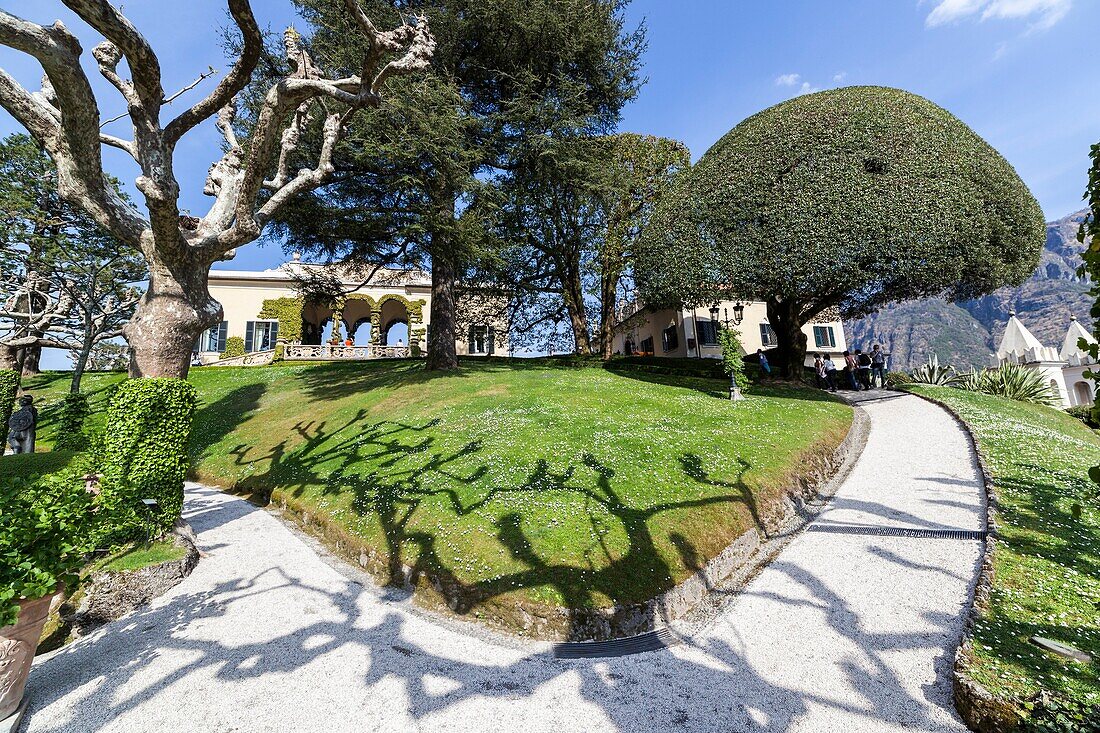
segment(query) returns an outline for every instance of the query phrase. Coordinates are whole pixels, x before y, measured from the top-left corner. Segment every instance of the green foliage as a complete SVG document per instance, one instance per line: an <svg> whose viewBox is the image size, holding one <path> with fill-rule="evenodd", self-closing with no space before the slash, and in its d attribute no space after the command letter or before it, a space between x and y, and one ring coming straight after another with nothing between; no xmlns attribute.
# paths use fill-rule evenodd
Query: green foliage
<svg viewBox="0 0 1100 733"><path fill-rule="evenodd" d="M14 370L0 370L0 434L0 439L6 444L8 419L9 419L15 406L15 400L20 386L21 376L19 372Z"/></svg>
<svg viewBox="0 0 1100 733"><path fill-rule="evenodd" d="M195 388L187 381L164 378L146 378L123 381L112 400L108 414L103 458L104 494L121 514L131 509L147 519L151 535L156 536L170 530L182 512L183 488L187 465L187 448L197 398ZM154 499L158 506L147 510L141 503L145 499Z"/></svg>
<svg viewBox="0 0 1100 733"><path fill-rule="evenodd" d="M1100 429L1100 422L1097 421L1097 417L1093 407L1085 406L1078 406L1065 410L1068 414L1080 420L1089 427L1093 429Z"/></svg>
<svg viewBox="0 0 1100 733"><path fill-rule="evenodd" d="M80 393L68 393L62 398L62 402L58 415L58 424L57 435L54 445L54 450L81 451L88 448L89 440L84 431L84 423L90 411L86 394Z"/></svg>
<svg viewBox="0 0 1100 733"><path fill-rule="evenodd" d="M1092 704L1054 699L1049 699L1041 702L1017 729L1018 733L1100 733L1100 704Z"/></svg>
<svg viewBox="0 0 1100 733"><path fill-rule="evenodd" d="M889 386L898 386L910 383L911 379L910 375L904 372L898 371L891 371L886 374L886 381Z"/></svg>
<svg viewBox="0 0 1100 733"><path fill-rule="evenodd" d="M278 333L280 339L290 342L298 342L302 339L304 297L282 298L264 300L258 317L265 319L277 319L279 324ZM241 346L242 354L244 345L242 339ZM227 339L227 351L229 346Z"/></svg>
<svg viewBox="0 0 1100 733"><path fill-rule="evenodd" d="M738 386L743 390L748 386L744 358L745 352L740 339L740 332L736 329L722 327L719 332L718 340L723 356L723 369L726 374L734 377Z"/></svg>
<svg viewBox="0 0 1100 733"><path fill-rule="evenodd" d="M944 386L954 384L958 378L956 370L950 365L941 366L937 357L934 353L928 358L927 362L910 373L905 383L910 384L923 384Z"/></svg>
<svg viewBox="0 0 1100 733"><path fill-rule="evenodd" d="M958 376L951 383L960 389L1027 402L1051 406L1060 406L1060 400L1041 373L1016 364L1005 364L995 369L968 372Z"/></svg>
<svg viewBox="0 0 1100 733"><path fill-rule="evenodd" d="M968 299L1026 279L1035 269L1045 238L1044 216L1035 199L1007 161L961 121L928 100L901 90L878 87L850 87L799 96L751 116L717 142L659 207L637 251L638 286L646 303L700 305L735 297L769 300L769 318L781 341L781 351L797 352L800 327L828 307L839 306L845 317L857 317L890 302L946 294L953 299ZM780 327L784 319L798 328Z"/></svg>
<svg viewBox="0 0 1100 733"><path fill-rule="evenodd" d="M17 603L21 599L34 599L52 593L60 583L74 585L85 556L93 547L87 528L93 500L70 474L63 472L30 481L7 479L0 482L0 627L14 623L18 613Z"/></svg>
<svg viewBox="0 0 1100 733"><path fill-rule="evenodd" d="M1100 337L1100 235L1100 167L1100 143L1092 146L1090 152L1091 163L1085 197L1089 203L1089 214L1082 223L1077 236L1080 243L1088 243L1082 254L1083 262L1080 273L1088 276L1092 284L1089 294L1096 299L1089 313L1094 318L1094 334ZM1088 343L1082 340L1079 346L1089 354L1094 361L1100 361L1100 343ZM1093 407L1094 420L1100 423L1100 400ZM1100 466L1094 466L1091 474L1100 485ZM1100 372L1093 370L1091 376L1100 388Z"/></svg>
<svg viewBox="0 0 1100 733"><path fill-rule="evenodd" d="M245 343L243 338L239 336L231 336L226 339L226 347L219 357L222 359L226 359L245 356Z"/></svg>

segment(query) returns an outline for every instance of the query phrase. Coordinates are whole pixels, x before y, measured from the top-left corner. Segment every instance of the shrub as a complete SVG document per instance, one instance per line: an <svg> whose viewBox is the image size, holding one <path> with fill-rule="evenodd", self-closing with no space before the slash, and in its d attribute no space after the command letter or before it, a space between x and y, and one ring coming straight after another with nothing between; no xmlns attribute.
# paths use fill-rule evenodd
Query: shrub
<svg viewBox="0 0 1100 733"><path fill-rule="evenodd" d="M220 358L225 359L238 357L246 355L244 339L238 336L227 337L225 350L221 353Z"/></svg>
<svg viewBox="0 0 1100 733"><path fill-rule="evenodd" d="M1023 721L1019 728L1020 733L1100 733L1100 706L1088 704L1082 701L1067 701L1048 698L1040 701L1033 713Z"/></svg>
<svg viewBox="0 0 1100 733"><path fill-rule="evenodd" d="M1078 406L1065 410L1068 414L1082 421L1089 427L1095 430L1100 429L1100 422L1098 422L1093 407L1087 406Z"/></svg>
<svg viewBox="0 0 1100 733"><path fill-rule="evenodd" d="M13 410L16 396L20 385L20 372L12 370L0 370L0 431L5 441L7 436L7 424Z"/></svg>
<svg viewBox="0 0 1100 733"><path fill-rule="evenodd" d="M911 383L910 375L904 372L898 371L891 371L886 374L886 381L889 386L897 386Z"/></svg>
<svg viewBox="0 0 1100 733"><path fill-rule="evenodd" d="M908 376L907 383L937 385L943 386L953 384L957 378L957 373L951 365L941 366L936 355L931 355L925 364L912 371Z"/></svg>
<svg viewBox="0 0 1100 733"><path fill-rule="evenodd" d="M1040 372L1015 364L1005 364L997 368L978 372L971 372L960 376L954 385L965 390L1032 403L1053 406L1060 406L1060 399Z"/></svg>
<svg viewBox="0 0 1100 733"><path fill-rule="evenodd" d="M104 494L113 511L123 515L133 509L148 517L150 536L158 536L170 530L182 512L183 486L187 464L187 447L197 398L195 388L184 380L165 378L131 379L121 384L110 405L103 454ZM156 500L157 506L146 511L141 502L146 499Z"/></svg>
<svg viewBox="0 0 1100 733"><path fill-rule="evenodd" d="M73 587L77 580L77 574L93 544L87 530L93 500L71 473L64 472L29 482L11 480L0 483L0 627L16 623L19 600L39 598L53 592L60 582Z"/></svg>
<svg viewBox="0 0 1100 733"><path fill-rule="evenodd" d="M88 449L89 441L83 429L85 420L90 412L86 395L79 393L68 393L62 398L62 402L58 417L58 427L54 450L82 451Z"/></svg>

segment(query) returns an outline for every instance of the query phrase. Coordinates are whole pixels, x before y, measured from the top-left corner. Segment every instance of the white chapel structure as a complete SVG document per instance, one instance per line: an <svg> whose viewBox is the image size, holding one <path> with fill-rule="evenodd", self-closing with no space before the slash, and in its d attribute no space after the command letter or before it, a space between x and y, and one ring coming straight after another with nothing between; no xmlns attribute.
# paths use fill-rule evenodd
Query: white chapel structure
<svg viewBox="0 0 1100 733"><path fill-rule="evenodd" d="M1063 407L1090 406L1095 402L1092 382L1083 374L1097 364L1080 346L1079 342L1083 339L1088 343L1095 344L1097 340L1073 316L1060 349L1043 345L1012 312L995 356L995 367L1007 363L1015 363L1040 372L1048 380L1053 391L1060 397Z"/></svg>

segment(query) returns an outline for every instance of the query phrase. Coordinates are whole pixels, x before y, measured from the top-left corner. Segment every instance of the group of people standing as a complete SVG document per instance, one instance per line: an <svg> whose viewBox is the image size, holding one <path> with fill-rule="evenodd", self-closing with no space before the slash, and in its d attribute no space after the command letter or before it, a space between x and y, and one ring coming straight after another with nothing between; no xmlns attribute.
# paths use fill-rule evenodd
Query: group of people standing
<svg viewBox="0 0 1100 733"><path fill-rule="evenodd" d="M817 354L814 367L820 386L834 392L838 390L838 371L843 371L847 386L854 391L869 390L876 387L880 389L886 386L887 355L876 343L869 353L857 348L854 353L847 350L843 351L843 367L839 368L828 354Z"/></svg>

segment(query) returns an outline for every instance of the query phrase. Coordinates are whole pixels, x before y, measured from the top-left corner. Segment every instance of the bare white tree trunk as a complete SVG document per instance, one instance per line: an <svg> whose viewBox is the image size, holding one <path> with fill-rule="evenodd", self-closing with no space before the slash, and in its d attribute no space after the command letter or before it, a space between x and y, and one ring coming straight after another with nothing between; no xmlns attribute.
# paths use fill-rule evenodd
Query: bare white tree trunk
<svg viewBox="0 0 1100 733"><path fill-rule="evenodd" d="M261 55L263 39L248 0L228 0L230 14L242 36L242 55L210 94L165 125L161 124L161 111L166 102L159 59L143 35L108 0L61 0L106 39L91 51L101 74L125 100L134 134L130 141L102 133L97 101L80 64L82 46L60 21L44 27L0 10L0 43L37 58L45 72L41 91L31 93L0 69L0 102L49 153L57 166L59 193L69 202L82 208L117 238L141 250L150 269L150 286L126 332L132 350L131 376L186 377L193 344L202 331L221 320L221 306L209 296L207 284L210 266L256 238L281 206L297 194L322 186L333 171L332 154L350 115L360 108L380 105L382 88L389 77L426 69L436 46L425 19L381 33L354 0L345 0L350 22L370 40L359 75L338 79L324 78L294 31L288 31L283 41L294 72L270 87L245 147L234 133L234 98L249 82ZM215 114L228 144L226 153L211 166L204 192L215 200L202 218L181 216L172 155L181 136ZM147 216L122 201L105 179L100 146L109 145L127 152L142 170L134 184L144 199ZM317 115L323 122L323 145L315 166L294 171L299 130ZM132 78L123 77L118 67L124 59Z"/></svg>

